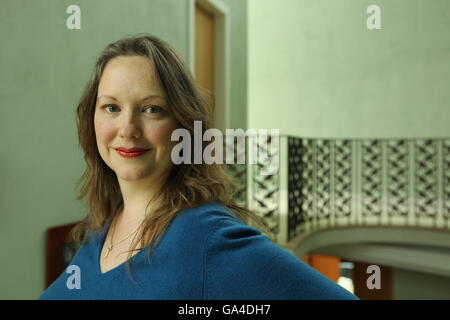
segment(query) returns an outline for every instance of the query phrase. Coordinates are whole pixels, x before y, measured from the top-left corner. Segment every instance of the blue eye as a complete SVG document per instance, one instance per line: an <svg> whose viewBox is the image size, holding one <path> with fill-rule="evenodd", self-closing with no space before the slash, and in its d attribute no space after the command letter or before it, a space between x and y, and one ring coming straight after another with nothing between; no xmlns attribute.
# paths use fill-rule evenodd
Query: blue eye
<svg viewBox="0 0 450 320"><path fill-rule="evenodd" d="M160 112L162 111L160 107L156 106L149 106L149 107L145 109L147 110L151 110L150 113L155 113Z"/></svg>
<svg viewBox="0 0 450 320"><path fill-rule="evenodd" d="M108 105L103 108L107 109L111 107L117 107L114 105Z"/></svg>
<svg viewBox="0 0 450 320"><path fill-rule="evenodd" d="M161 107L157 106L150 106L144 110L149 110L151 111L147 113L154 114L159 113L163 111ZM103 107L108 113L115 112L113 111L108 111L109 108L115 108L118 106L114 105L106 105Z"/></svg>

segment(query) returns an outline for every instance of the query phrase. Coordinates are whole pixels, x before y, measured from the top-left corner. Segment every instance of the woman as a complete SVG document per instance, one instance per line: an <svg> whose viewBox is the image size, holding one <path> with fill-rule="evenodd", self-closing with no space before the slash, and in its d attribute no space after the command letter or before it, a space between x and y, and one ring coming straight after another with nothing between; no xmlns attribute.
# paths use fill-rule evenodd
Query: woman
<svg viewBox="0 0 450 320"><path fill-rule="evenodd" d="M210 109L201 97L189 73L179 58L165 42L145 34L120 40L107 46L98 59L94 72L84 91L77 108L77 123L80 144L84 151L87 167L81 179L83 183L78 199L87 198L88 213L83 221L75 227L72 233L74 240L83 242L70 265L78 267L79 274L64 273L41 295L40 299L355 299L351 294L276 245L257 229L245 224L252 219L263 229L266 225L255 214L232 203L233 184L219 164L186 164L174 165L171 159L171 150L176 142L171 141L171 133L178 128L186 128L193 136L195 119L202 121L203 132L211 127Z"/></svg>

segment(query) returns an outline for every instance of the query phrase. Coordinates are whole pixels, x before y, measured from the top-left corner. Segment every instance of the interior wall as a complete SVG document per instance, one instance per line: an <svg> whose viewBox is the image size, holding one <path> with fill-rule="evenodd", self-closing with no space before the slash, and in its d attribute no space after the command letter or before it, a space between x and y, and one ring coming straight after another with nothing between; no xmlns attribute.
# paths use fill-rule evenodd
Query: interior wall
<svg viewBox="0 0 450 320"><path fill-rule="evenodd" d="M137 0L133 1L107 0L48 1L5 0L0 3L0 36L2 40L0 82L0 127L2 138L0 177L1 184L0 201L0 249L1 253L0 299L36 299L44 289L44 238L46 228L79 220L84 216L84 205L76 199L75 183L84 170L83 155L78 146L75 117L75 107L98 54L107 44L127 35L147 32L166 40L187 61L189 52L188 21L188 1L172 0ZM81 10L81 30L70 30L66 28L67 6L77 4Z"/></svg>
<svg viewBox="0 0 450 320"><path fill-rule="evenodd" d="M247 0L222 0L228 6L230 14L230 63L230 97L229 128L240 128L246 129L247 125Z"/></svg>
<svg viewBox="0 0 450 320"><path fill-rule="evenodd" d="M0 33L3 43L1 52L0 93L0 127L5 147L1 149L0 236L0 248L3 253L1 258L0 299L36 299L44 289L45 263L45 230L49 227L78 221L84 216L85 208L82 202L75 200L77 193L75 186L84 169L84 160L78 141L75 117L76 105L94 64L96 57L107 44L125 36L145 32L158 36L169 43L186 63L190 60L190 2L183 0L136 0L131 3L117 0L106 0L90 1L86 0L50 2L46 1L6 0L0 4ZM246 52L246 1L236 0L222 0L230 12L230 118L230 128L246 128L246 116L247 57ZM74 4L81 8L81 30L70 30L66 28L67 7Z"/></svg>
<svg viewBox="0 0 450 320"><path fill-rule="evenodd" d="M450 277L445 277L429 274L416 272L402 269L393 269L393 300L450 300Z"/></svg>
<svg viewBox="0 0 450 320"><path fill-rule="evenodd" d="M371 0L324 0L320 1L306 0L248 0L248 127L253 128L279 128L283 134L307 137L337 138L342 137L450 137L448 122L450 115L450 92L447 87L450 80L450 62L448 58L449 38L444 36L450 29L450 3L446 0L429 1L425 0L379 0L375 2ZM376 3L381 9L381 30L368 30L366 24L368 7Z"/></svg>

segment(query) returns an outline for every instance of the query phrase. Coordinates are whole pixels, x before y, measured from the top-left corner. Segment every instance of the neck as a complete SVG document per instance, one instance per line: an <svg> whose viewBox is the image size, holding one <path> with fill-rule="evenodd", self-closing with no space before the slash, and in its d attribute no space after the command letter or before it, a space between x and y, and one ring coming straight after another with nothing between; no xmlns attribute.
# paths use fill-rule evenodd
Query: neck
<svg viewBox="0 0 450 320"><path fill-rule="evenodd" d="M161 178L141 181L128 181L119 179L119 183L123 199L123 204L122 209L119 213L118 217L118 221L120 224L124 224L132 226L136 226L143 221L146 217L150 215L158 200L156 199L159 191L165 180L162 176Z"/></svg>

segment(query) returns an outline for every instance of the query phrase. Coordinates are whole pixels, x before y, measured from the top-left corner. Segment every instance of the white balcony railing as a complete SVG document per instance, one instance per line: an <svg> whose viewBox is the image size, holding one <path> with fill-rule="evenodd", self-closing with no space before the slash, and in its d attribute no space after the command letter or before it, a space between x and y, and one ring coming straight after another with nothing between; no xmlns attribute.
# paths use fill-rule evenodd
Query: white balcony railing
<svg viewBox="0 0 450 320"><path fill-rule="evenodd" d="M318 230L354 226L387 226L421 228L450 231L450 138L404 139L308 139L296 137L281 136L279 152L270 156L279 156L280 169L276 174L265 176L261 174L262 164L252 165L227 165L231 172L240 181L235 200L246 205L266 219L275 235L275 242L284 243Z"/></svg>

